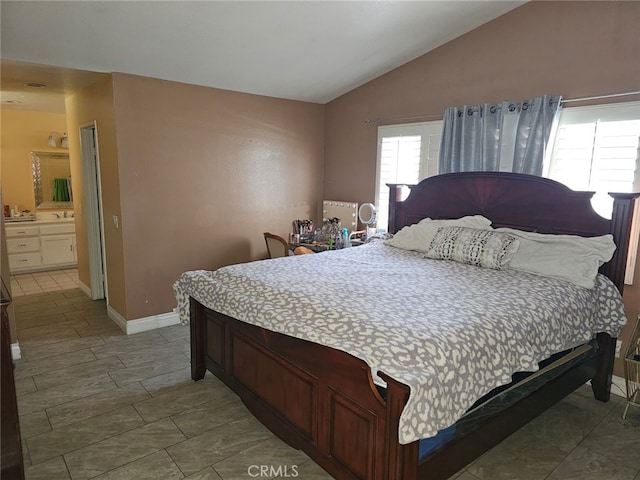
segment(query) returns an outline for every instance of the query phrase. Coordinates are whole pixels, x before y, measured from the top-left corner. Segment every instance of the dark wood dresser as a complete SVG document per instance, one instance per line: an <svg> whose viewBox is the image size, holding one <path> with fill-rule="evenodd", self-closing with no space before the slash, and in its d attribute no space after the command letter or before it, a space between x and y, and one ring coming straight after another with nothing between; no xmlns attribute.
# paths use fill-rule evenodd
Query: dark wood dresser
<svg viewBox="0 0 640 480"><path fill-rule="evenodd" d="M14 375L14 368L11 351L11 340L9 320L7 309L11 302L11 298L3 280L2 283L1 308L1 362L0 366L1 372L0 394L1 400L1 423L0 427L1 437L1 462L0 479L5 480L24 479L24 469L19 427Z"/></svg>

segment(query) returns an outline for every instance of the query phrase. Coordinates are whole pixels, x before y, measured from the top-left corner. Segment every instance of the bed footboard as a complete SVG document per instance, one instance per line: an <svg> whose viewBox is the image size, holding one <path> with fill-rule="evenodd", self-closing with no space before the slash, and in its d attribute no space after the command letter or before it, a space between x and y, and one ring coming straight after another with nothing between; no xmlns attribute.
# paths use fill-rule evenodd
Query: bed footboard
<svg viewBox="0 0 640 480"><path fill-rule="evenodd" d="M191 298L191 336L192 378L199 381L208 369L236 392L251 412L274 433L294 448L301 449L337 479L395 480L416 478L418 462L418 444L400 445L397 440L399 418L409 395L409 388L385 375L387 386L386 399L382 398L375 387L369 367L362 360L334 349L259 328L210 310Z"/></svg>

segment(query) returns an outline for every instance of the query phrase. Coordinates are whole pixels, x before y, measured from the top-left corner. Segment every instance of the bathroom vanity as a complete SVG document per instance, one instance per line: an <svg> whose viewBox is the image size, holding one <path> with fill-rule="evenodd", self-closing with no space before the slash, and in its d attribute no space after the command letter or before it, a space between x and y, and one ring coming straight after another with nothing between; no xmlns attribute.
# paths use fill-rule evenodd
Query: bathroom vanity
<svg viewBox="0 0 640 480"><path fill-rule="evenodd" d="M53 220L39 220L28 222L6 223L5 226L10 270L12 274L73 267L77 265L75 223L73 218L62 218Z"/></svg>

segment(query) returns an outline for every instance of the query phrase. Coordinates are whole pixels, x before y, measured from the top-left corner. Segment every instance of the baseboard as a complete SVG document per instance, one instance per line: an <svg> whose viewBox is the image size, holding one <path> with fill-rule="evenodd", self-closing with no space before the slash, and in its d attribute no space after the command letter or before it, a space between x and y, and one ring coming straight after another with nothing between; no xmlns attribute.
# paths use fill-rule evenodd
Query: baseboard
<svg viewBox="0 0 640 480"><path fill-rule="evenodd" d="M612 383L611 394L622 397L626 399L626 384L625 379L614 375L612 379Z"/></svg>
<svg viewBox="0 0 640 480"><path fill-rule="evenodd" d="M92 294L91 290L87 285L80 281L77 281L77 284L78 288L90 298L92 298Z"/></svg>
<svg viewBox="0 0 640 480"><path fill-rule="evenodd" d="M107 305L107 314L120 328L124 333L128 335L156 329L167 326L179 324L180 321L178 313L174 311L132 320L126 320L117 312L111 307Z"/></svg>
<svg viewBox="0 0 640 480"><path fill-rule="evenodd" d="M107 316L114 321L119 328L127 335L127 320L125 319L116 311L109 305L107 305Z"/></svg>
<svg viewBox="0 0 640 480"><path fill-rule="evenodd" d="M11 344L11 349L12 359L15 360L21 359L21 352L19 344L19 341L15 343Z"/></svg>

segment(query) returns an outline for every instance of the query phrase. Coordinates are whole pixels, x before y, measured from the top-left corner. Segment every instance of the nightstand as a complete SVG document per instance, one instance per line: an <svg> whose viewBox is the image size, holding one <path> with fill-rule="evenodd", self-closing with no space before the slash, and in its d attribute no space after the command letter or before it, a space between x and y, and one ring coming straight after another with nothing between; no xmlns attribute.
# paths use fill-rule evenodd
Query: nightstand
<svg viewBox="0 0 640 480"><path fill-rule="evenodd" d="M624 370L626 387L627 403L622 418L625 419L627 415L630 406L640 406L640 316L636 322L624 359Z"/></svg>

